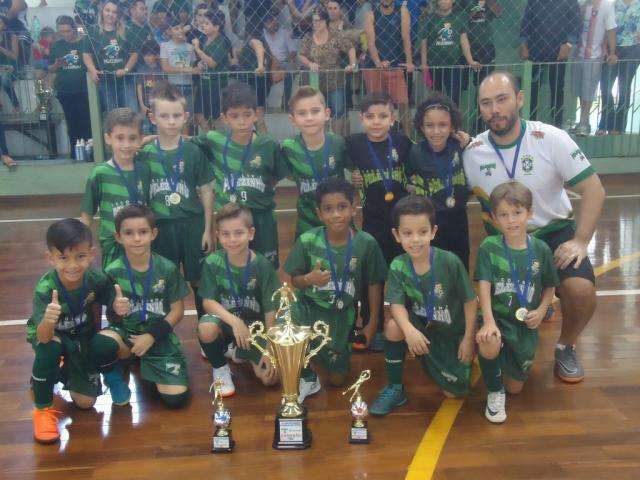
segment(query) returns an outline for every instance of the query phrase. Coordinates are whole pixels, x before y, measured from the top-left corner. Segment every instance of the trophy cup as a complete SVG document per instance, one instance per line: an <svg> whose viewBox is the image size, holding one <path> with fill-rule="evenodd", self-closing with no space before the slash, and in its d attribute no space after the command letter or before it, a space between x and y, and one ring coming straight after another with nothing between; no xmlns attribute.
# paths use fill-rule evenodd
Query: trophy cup
<svg viewBox="0 0 640 480"><path fill-rule="evenodd" d="M275 431L273 449L305 449L311 445L311 433L307 426L307 411L298 401L300 376L302 369L307 366L311 358L319 352L321 348L331 340L329 336L329 327L325 322L317 321L312 327L295 325L292 320L291 304L297 300L292 289L285 283L272 297L280 296L280 303L276 315L277 324L264 333L264 325L260 322L254 322L249 327L251 344L270 360L279 374L283 389L281 404L275 419ZM322 339L316 348L310 349L310 343L318 337ZM266 349L259 343L258 339L266 340Z"/></svg>
<svg viewBox="0 0 640 480"><path fill-rule="evenodd" d="M38 103L37 108L38 113L39 111L39 121L46 121L48 117L49 111L50 100L53 95L53 90L47 87L43 79L37 79L35 85L35 91Z"/></svg>
<svg viewBox="0 0 640 480"><path fill-rule="evenodd" d="M371 377L371 370L363 370L357 380L346 390L342 394L343 396L352 390L352 394L349 400L351 403L350 411L353 419L350 430L349 438L349 442L353 444L368 444L370 440L367 423L365 419L368 415L368 407L360 392L360 388L364 382L368 381Z"/></svg>
<svg viewBox="0 0 640 480"><path fill-rule="evenodd" d="M213 416L213 422L216 427L212 441L211 453L228 453L232 451L235 443L232 437L230 426L231 422L231 412L223 404L221 389L221 380L216 380L211 386L209 391L214 393L214 399L212 403L215 408Z"/></svg>

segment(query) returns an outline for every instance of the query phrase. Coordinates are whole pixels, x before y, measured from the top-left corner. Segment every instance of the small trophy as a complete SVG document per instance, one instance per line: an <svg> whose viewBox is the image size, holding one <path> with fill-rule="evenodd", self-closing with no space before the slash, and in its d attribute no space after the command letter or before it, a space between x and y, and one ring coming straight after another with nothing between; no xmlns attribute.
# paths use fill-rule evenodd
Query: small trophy
<svg viewBox="0 0 640 480"><path fill-rule="evenodd" d="M215 408L213 416L213 422L216 427L212 441L212 453L228 453L232 451L235 443L232 437L231 429L229 427L231 423L231 412L223 404L221 389L222 384L220 380L216 380L211 386L209 391L214 393L214 399L212 403Z"/></svg>
<svg viewBox="0 0 640 480"><path fill-rule="evenodd" d="M43 79L36 80L35 89L38 104L37 106L37 110L39 113L39 121L47 121L49 112L50 101L53 95L53 90L47 87Z"/></svg>
<svg viewBox="0 0 640 480"><path fill-rule="evenodd" d="M295 325L292 320L291 311L291 303L297 300L291 288L286 284L275 292L272 299L279 295L280 299L279 307L276 313L276 319L281 321L281 324L271 327L265 334L262 322L254 322L249 327L251 344L270 359L280 376L283 389L281 403L275 420L274 449L303 449L311 446L311 433L307 425L307 411L298 401L300 376L303 367L307 366L310 360L330 340L329 327L325 322L317 321L312 327ZM310 342L319 337L321 341L317 347L310 349ZM259 342L259 338L267 342L266 349Z"/></svg>
<svg viewBox="0 0 640 480"><path fill-rule="evenodd" d="M368 415L368 407L366 402L364 401L360 392L360 388L364 382L368 381L371 377L371 370L363 370L357 380L346 390L341 394L344 395L352 391L350 399L351 404L350 411L353 420L351 425L349 437L349 442L353 444L368 444L370 440L367 423L365 419Z"/></svg>

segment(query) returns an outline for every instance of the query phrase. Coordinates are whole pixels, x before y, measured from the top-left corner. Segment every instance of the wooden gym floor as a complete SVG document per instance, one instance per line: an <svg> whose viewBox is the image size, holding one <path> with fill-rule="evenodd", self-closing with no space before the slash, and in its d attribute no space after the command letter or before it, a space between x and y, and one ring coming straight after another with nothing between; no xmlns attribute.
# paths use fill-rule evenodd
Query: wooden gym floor
<svg viewBox="0 0 640 480"><path fill-rule="evenodd" d="M79 196L2 200L0 219L0 479L212 479L430 479L637 479L640 471L640 208L640 175L604 176L608 198L588 255L597 268L599 297L596 314L577 346L588 376L582 384L571 386L556 380L552 373L553 348L561 320L557 317L542 325L539 352L529 381L520 397L507 399L508 421L499 427L488 423L482 414L486 391L480 379L467 400L445 400L415 361L407 361L404 376L410 402L386 418L369 420L372 444L351 446L346 440L349 426L348 403L339 390L324 386L320 393L308 399L313 445L308 451L274 451L271 447L274 414L280 397L280 387L266 389L258 385L246 364L233 366L237 393L224 403L231 409L236 450L230 455L210 455L211 424L210 367L200 357L194 334L195 316L189 314L177 328L188 358L193 398L186 411L167 411L151 391L142 388L136 375L132 376L133 397L130 407L112 407L109 395L100 396L94 410L76 411L62 393L54 403L62 413L63 437L59 445L41 446L32 441L31 404L28 389L33 353L25 338L24 320L30 315L32 285L48 267L43 258L45 230L53 218L78 214ZM293 191L285 189L277 195L282 260L291 248L295 218ZM369 403L385 381L382 354L353 354L353 376L366 367L373 370L373 378L363 389ZM484 235L476 203L470 209L473 252Z"/></svg>

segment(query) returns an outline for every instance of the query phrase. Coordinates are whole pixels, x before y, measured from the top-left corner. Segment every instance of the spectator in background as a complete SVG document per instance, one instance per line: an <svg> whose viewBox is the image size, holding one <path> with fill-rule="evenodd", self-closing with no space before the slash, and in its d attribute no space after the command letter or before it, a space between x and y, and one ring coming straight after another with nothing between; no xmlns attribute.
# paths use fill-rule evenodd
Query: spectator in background
<svg viewBox="0 0 640 480"><path fill-rule="evenodd" d="M365 66L368 70L364 72L365 83L368 92L380 91L387 92L398 107L400 119L405 134L409 135L411 130L411 121L408 110L408 93L404 70L409 74L413 72L414 68L410 30L410 13L404 4L398 8L392 0L380 0L378 5L368 14L365 23L365 32L367 39L368 56Z"/></svg>
<svg viewBox="0 0 640 480"><path fill-rule="evenodd" d="M62 15L57 18L56 23L59 39L51 45L49 57L49 81L54 87L56 96L63 110L67 127L71 156L75 159L75 151L74 147L79 139L86 139L91 138L91 124L90 120L85 66L81 58L82 52L82 39L78 37L76 23L71 16Z"/></svg>
<svg viewBox="0 0 640 480"><path fill-rule="evenodd" d="M640 63L640 0L616 0L615 9L617 29L616 36L616 52L620 61L615 65L605 65L601 83L602 111L596 135L603 135L607 134L617 135L625 131L627 123L627 115L630 105L631 93L633 81ZM618 99L615 107L612 88L617 78L618 85Z"/></svg>
<svg viewBox="0 0 640 480"><path fill-rule="evenodd" d="M291 95L294 73L288 73L296 70L297 45L291 35L291 31L284 28L279 22L278 12L272 10L267 15L264 22L263 34L263 38L271 54L272 61L270 66L272 85L284 80L284 108L286 109ZM286 73L279 73L284 70Z"/></svg>
<svg viewBox="0 0 640 480"><path fill-rule="evenodd" d="M203 3L208 6L208 9L215 13L219 12L223 15L224 21L223 29L224 31L224 35L228 38L234 48L235 47L240 48L242 41L239 36L240 33L244 35L244 32L238 32L233 28L233 24L229 7L216 0L210 0ZM264 20L261 17L260 23ZM241 11L239 15L243 15Z"/></svg>
<svg viewBox="0 0 640 480"><path fill-rule="evenodd" d="M158 81L163 80L162 71L159 58L160 56L160 46L155 40L149 39L144 42L140 49L140 55L143 61L138 63L136 82L136 95L140 112L144 115L143 129L145 133L150 134L155 132L155 125L151 124L150 117L151 110L150 105L150 93Z"/></svg>
<svg viewBox="0 0 640 480"><path fill-rule="evenodd" d="M0 122L0 160L11 172L17 168L18 164L13 158L9 156L6 138L4 128Z"/></svg>
<svg viewBox="0 0 640 480"><path fill-rule="evenodd" d="M79 26L86 32L89 27L97 25L98 21L100 0L76 0L74 7L74 15Z"/></svg>
<svg viewBox="0 0 640 480"><path fill-rule="evenodd" d="M577 0L528 0L522 20L520 32L520 56L522 60L530 60L534 62L555 62L549 65L533 64L530 108L532 120L536 120L539 114L538 97L543 81L544 74L547 70L550 89L551 120L556 127L562 128L566 63L570 55L572 48L577 42L581 27L580 12Z"/></svg>
<svg viewBox="0 0 640 480"><path fill-rule="evenodd" d="M139 52L144 42L152 38L152 34L151 29L148 23L148 9L144 0L132 0L129 6L129 20L126 25L125 30L125 37L132 51Z"/></svg>
<svg viewBox="0 0 640 480"><path fill-rule="evenodd" d="M42 79L46 74L49 65L48 61L51 46L55 40L55 31L49 27L45 27L40 31L39 40L32 45L32 55L33 65L35 69L35 74L37 79Z"/></svg>
<svg viewBox="0 0 640 480"><path fill-rule="evenodd" d="M193 39L197 39L202 45L206 40L206 34L202 30L202 22L204 18L205 14L208 10L208 6L204 3L200 3L195 7L194 12L194 16L193 21L186 33L187 42L191 44Z"/></svg>
<svg viewBox="0 0 640 480"><path fill-rule="evenodd" d="M349 21L340 0L326 0L326 8L329 15L329 32L340 32L353 45L356 50L356 57L362 53L363 46L361 41L363 34L363 30L354 29ZM346 75L344 88L345 92L346 108L347 112L353 108L353 89L354 77L351 75ZM348 59L344 54L341 58L341 66L345 67L349 64Z"/></svg>
<svg viewBox="0 0 640 480"><path fill-rule="evenodd" d="M434 89L446 93L458 107L462 88L462 77L466 70L455 65L460 65L462 56L467 64L478 72L481 66L472 55L467 34L468 20L466 13L457 9L453 10L454 0L437 0L437 7L434 13L427 16L421 26L420 40L421 56L421 67L423 71L432 66L431 75L433 79Z"/></svg>
<svg viewBox="0 0 640 480"><path fill-rule="evenodd" d="M20 112L20 107L18 99L13 86L13 81L19 53L19 46L17 37L14 33L7 30L8 19L4 16L0 16L0 81L2 88L9 98L13 108L14 113Z"/></svg>
<svg viewBox="0 0 640 480"><path fill-rule="evenodd" d="M311 16L319 0L286 0L293 22L292 36L297 39L302 38L311 31Z"/></svg>
<svg viewBox="0 0 640 480"><path fill-rule="evenodd" d="M575 61L572 65L572 77L574 93L580 98L580 118L578 123L570 132L582 136L590 135L589 117L591 108L601 76L602 64L604 60L611 65L617 64L616 39L616 25L614 3L609 0L591 0L581 6L582 28L580 39L576 53Z"/></svg>
<svg viewBox="0 0 640 480"><path fill-rule="evenodd" d="M138 53L131 50L124 36L125 29L119 4L114 0L108 0L101 5L101 9L97 25L88 28L82 47L82 57L88 73L93 82L99 85L99 92L101 101L102 111L107 112L115 108L128 107L137 110L137 104L128 103L135 96L126 94L125 75L131 71L137 61Z"/></svg>
<svg viewBox="0 0 640 480"><path fill-rule="evenodd" d="M152 17L159 14L161 15L164 13L166 20L169 24L173 25L174 20L180 19L182 12L182 17L184 20L185 15L190 16L193 8L191 0L157 0L153 6L151 13Z"/></svg>
<svg viewBox="0 0 640 480"><path fill-rule="evenodd" d="M357 63L355 49L352 43L340 32L329 32L329 14L322 8L317 8L312 17L313 31L304 38L301 43L298 57L301 64L312 72L319 72L319 88L327 100L327 105L331 111L333 132L344 137L347 133L348 126L345 120L346 114L345 83L345 73L340 71L351 72L356 69ZM341 54L348 55L349 62L346 67L342 67Z"/></svg>
<svg viewBox="0 0 640 480"><path fill-rule="evenodd" d="M372 6L369 0L357 0L357 6L355 10L354 27L357 29L364 30L366 18L368 13L372 11Z"/></svg>

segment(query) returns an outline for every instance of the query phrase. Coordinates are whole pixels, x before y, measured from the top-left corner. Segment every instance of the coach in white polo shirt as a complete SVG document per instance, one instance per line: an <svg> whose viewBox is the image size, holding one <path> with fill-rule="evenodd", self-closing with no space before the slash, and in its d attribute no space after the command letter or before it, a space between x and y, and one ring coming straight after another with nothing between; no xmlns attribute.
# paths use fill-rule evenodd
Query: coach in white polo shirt
<svg viewBox="0 0 640 480"><path fill-rule="evenodd" d="M561 333L555 351L555 374L568 383L576 383L584 379L584 371L575 353L575 342L593 315L596 304L595 277L587 252L587 246L593 235L602 207L605 195L600 179L581 150L566 132L546 123L520 120L519 111L523 104L523 92L519 90L516 79L509 73L495 71L483 80L479 88L478 98L481 115L490 129L474 139L463 153L464 169L469 185L481 203L485 228L489 234L499 233L490 216L489 195L496 186L513 179L525 184L533 193L533 216L529 224L531 234L545 241L554 253L554 258L561 283L557 293L561 299L562 323ZM565 186L582 195L578 214L574 215Z"/></svg>

